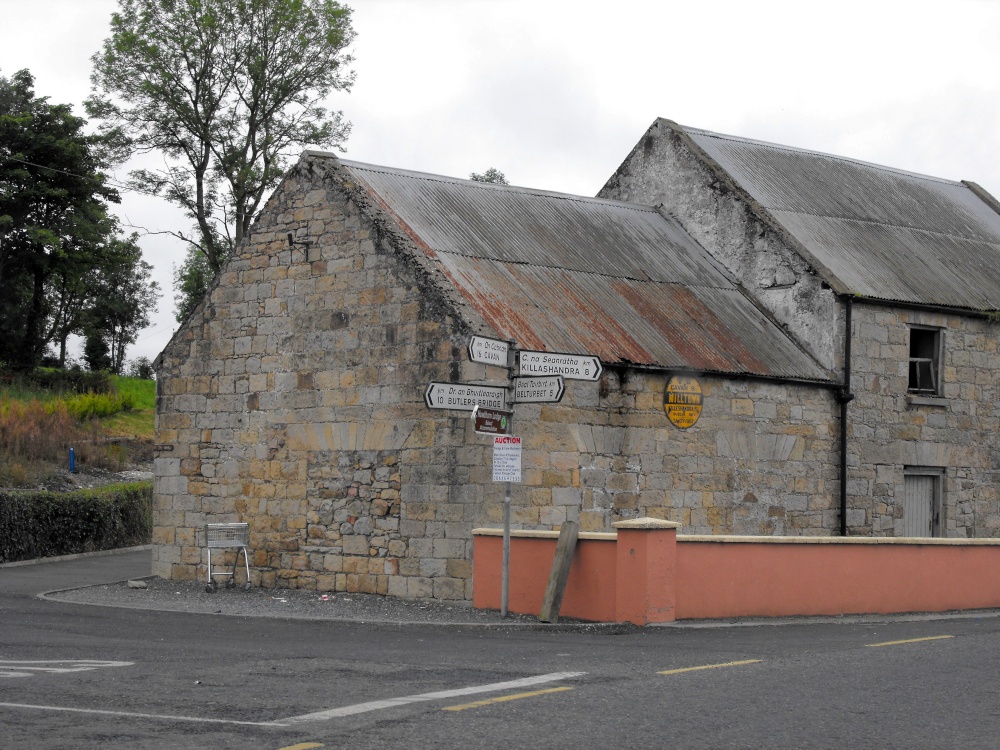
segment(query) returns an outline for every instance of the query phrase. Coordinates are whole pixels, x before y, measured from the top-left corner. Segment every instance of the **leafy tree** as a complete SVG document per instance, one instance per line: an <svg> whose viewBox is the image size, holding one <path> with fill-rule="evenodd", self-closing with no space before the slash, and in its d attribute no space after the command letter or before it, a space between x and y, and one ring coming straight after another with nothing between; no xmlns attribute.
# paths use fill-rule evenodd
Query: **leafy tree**
<svg viewBox="0 0 1000 750"><path fill-rule="evenodd" d="M341 112L329 112L321 103L333 92L350 90L355 76L346 69L353 59L344 51L355 37L350 21L351 9L331 0L119 0L119 10L112 16L110 37L92 60L94 95L86 102L90 113L104 122L104 133L122 137L138 152L158 151L167 158L165 169L134 171L130 179L136 188L161 194L181 207L193 222L193 232L173 232L203 255L213 276L246 234L266 194L278 184L292 151L306 145L340 148L350 129Z"/></svg>
<svg viewBox="0 0 1000 750"><path fill-rule="evenodd" d="M136 359L129 362L127 370L127 376L150 380L154 378L155 372L152 363L147 356L141 356Z"/></svg>
<svg viewBox="0 0 1000 750"><path fill-rule="evenodd" d="M86 333L85 358L91 363L86 353L91 345L96 353L101 349L92 340L100 340L104 342L109 362L106 366L92 369L108 369L120 375L123 371L127 346L135 342L139 331L149 325L149 314L155 311L160 289L156 281L150 281L152 266L142 259L136 234L126 239L116 239L108 244L106 260L93 273L93 298L86 315L85 329Z"/></svg>
<svg viewBox="0 0 1000 750"><path fill-rule="evenodd" d="M190 246L180 267L175 266L173 276L175 295L175 317L178 323L182 323L195 308L206 292L214 277L212 270L209 265L207 256L196 247Z"/></svg>
<svg viewBox="0 0 1000 750"><path fill-rule="evenodd" d="M101 245L116 231L115 221L107 214L107 202L118 202L118 193L109 187L102 171L108 141L100 136L84 135L85 120L72 115L69 105L51 105L45 97L35 97L31 73L23 69L9 79L0 77L0 283L5 291L0 297L0 359L19 369L31 369L37 364L55 333L66 329L70 306L81 306L80 285L101 252Z"/></svg>
<svg viewBox="0 0 1000 750"><path fill-rule="evenodd" d="M112 370L112 360L110 354L110 347L100 331L94 329L90 329L85 332L85 339L83 353L83 358L91 372L108 371Z"/></svg>
<svg viewBox="0 0 1000 750"><path fill-rule="evenodd" d="M473 181L505 185L509 185L505 175L494 167L490 167L483 174L472 172L469 177Z"/></svg>

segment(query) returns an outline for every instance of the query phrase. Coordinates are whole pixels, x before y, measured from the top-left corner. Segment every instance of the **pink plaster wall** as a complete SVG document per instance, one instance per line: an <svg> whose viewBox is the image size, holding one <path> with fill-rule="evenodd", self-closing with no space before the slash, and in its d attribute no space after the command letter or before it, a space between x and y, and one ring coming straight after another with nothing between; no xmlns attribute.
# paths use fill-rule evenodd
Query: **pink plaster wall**
<svg viewBox="0 0 1000 750"><path fill-rule="evenodd" d="M696 619L927 612L1000 607L1000 541L860 540L745 537L676 537L673 531L620 529L617 535L580 535L560 616L590 621L627 621L643 624L681 619ZM546 538L512 538L509 611L538 615L554 556L556 537ZM500 609L502 537L474 535L474 607Z"/></svg>

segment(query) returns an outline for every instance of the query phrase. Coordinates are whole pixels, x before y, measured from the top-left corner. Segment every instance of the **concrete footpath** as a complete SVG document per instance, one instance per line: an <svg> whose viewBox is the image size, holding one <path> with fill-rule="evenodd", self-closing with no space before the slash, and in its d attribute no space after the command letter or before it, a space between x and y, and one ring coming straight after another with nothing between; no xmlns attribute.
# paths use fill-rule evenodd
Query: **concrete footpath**
<svg viewBox="0 0 1000 750"><path fill-rule="evenodd" d="M0 564L0 594L32 595L54 590L89 586L151 576L152 547L146 546L121 550Z"/></svg>
<svg viewBox="0 0 1000 750"><path fill-rule="evenodd" d="M85 555L11 563L0 565L0 595L31 596L57 602L113 607L202 614L400 624L485 626L523 628L622 629L631 626L562 622L554 626L540 622L534 617L515 615L503 619L497 611L474 609L465 603L410 601L374 595L294 589L260 589L226 588L222 578L215 593L206 592L205 581L168 581L151 575L151 548L145 547ZM142 582L145 588L133 588L128 585L129 580Z"/></svg>

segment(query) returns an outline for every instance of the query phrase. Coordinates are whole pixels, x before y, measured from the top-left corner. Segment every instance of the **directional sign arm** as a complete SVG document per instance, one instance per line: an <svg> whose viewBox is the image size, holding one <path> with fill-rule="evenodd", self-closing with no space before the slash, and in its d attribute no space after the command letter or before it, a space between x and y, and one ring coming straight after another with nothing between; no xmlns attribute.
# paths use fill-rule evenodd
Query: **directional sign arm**
<svg viewBox="0 0 1000 750"><path fill-rule="evenodd" d="M565 390L564 378L560 375L539 377L520 377L514 379L514 403L553 403L561 401Z"/></svg>
<svg viewBox="0 0 1000 750"><path fill-rule="evenodd" d="M594 381L599 379L603 371L603 367L599 358L593 355L577 354L565 354L522 350L519 354L519 374L523 376L543 376L560 375L567 379Z"/></svg>
<svg viewBox="0 0 1000 750"><path fill-rule="evenodd" d="M482 385L467 383L431 382L425 393L425 402L428 407L434 409L453 409L469 411L473 410L477 405L490 408L501 409L505 407L508 399L506 387Z"/></svg>
<svg viewBox="0 0 1000 750"><path fill-rule="evenodd" d="M507 367L511 346L510 342L486 337L473 335L470 339L468 345L469 361L503 367Z"/></svg>

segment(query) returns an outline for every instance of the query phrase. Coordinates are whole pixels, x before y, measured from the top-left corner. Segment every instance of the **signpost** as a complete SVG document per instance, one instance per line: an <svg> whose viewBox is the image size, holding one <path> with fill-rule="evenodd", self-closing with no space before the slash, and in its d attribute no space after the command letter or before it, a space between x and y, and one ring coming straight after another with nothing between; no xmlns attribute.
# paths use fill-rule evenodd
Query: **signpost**
<svg viewBox="0 0 1000 750"><path fill-rule="evenodd" d="M468 342L469 361L508 368L508 377L512 376L513 355L518 355L517 377L512 378L512 389L508 387L448 382L430 382L425 393L426 406L433 409L453 409L471 411L476 432L494 436L493 481L505 483L504 493L501 616L507 617L508 611L511 503L511 483L521 481L521 438L513 435L513 410L505 407L518 403L555 403L561 401L565 391L565 379L597 381L603 373L603 367L598 357L584 354L564 354L517 350L515 342L473 335Z"/></svg>
<svg viewBox="0 0 1000 750"><path fill-rule="evenodd" d="M564 378L560 375L540 377L522 377L514 378L514 403L551 403L561 401L565 388Z"/></svg>
<svg viewBox="0 0 1000 750"><path fill-rule="evenodd" d="M468 346L469 359L473 362L488 364L504 367L508 367L509 355L511 348L510 342L479 336L471 336Z"/></svg>
<svg viewBox="0 0 1000 750"><path fill-rule="evenodd" d="M521 438L513 436L495 436L494 440L493 463L493 482L503 481L505 485L503 523L501 589L501 617L507 617L509 602L509 581L511 536L510 532L511 516L511 482L521 482Z"/></svg>
<svg viewBox="0 0 1000 750"><path fill-rule="evenodd" d="M564 378L578 380L595 381L599 379L603 371L603 367L598 357L590 355L564 354L521 350L519 354L519 375L526 376L560 375Z"/></svg>
<svg viewBox="0 0 1000 750"><path fill-rule="evenodd" d="M435 409L455 409L471 411L477 406L498 409L503 409L506 405L506 399L507 389L503 387L475 385L476 384L442 382L431 382L425 393L425 400L428 407Z"/></svg>

